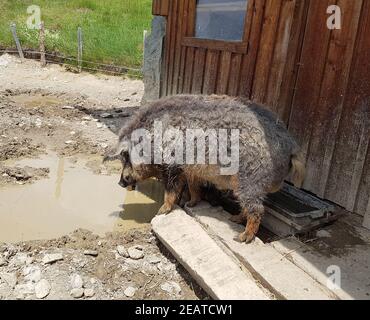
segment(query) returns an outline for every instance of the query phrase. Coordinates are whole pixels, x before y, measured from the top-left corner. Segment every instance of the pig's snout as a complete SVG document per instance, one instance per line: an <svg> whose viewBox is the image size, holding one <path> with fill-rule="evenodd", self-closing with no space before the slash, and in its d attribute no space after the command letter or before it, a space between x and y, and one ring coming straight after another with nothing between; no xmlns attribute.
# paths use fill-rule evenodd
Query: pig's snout
<svg viewBox="0 0 370 320"><path fill-rule="evenodd" d="M118 184L123 188L127 188L129 191L134 190L135 190L136 186L136 181L134 180L130 177L124 177L122 174L120 180Z"/></svg>

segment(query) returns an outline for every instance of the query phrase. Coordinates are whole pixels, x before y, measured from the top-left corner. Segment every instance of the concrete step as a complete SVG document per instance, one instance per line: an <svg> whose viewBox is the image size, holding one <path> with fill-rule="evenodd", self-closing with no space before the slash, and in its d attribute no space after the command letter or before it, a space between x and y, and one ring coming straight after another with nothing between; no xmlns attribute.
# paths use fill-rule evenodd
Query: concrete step
<svg viewBox="0 0 370 320"><path fill-rule="evenodd" d="M232 222L228 219L232 216L219 207L211 209L207 203L201 203L196 208L186 208L187 212L206 228L207 232L215 239L217 239L224 244L255 277L278 298L283 299L292 299L296 300L313 299L325 300L330 299L337 299L337 296L327 288L316 281L302 269L293 263L269 244L265 244L257 238L253 243L249 244L240 243L234 240L241 231L245 228Z"/></svg>
<svg viewBox="0 0 370 320"><path fill-rule="evenodd" d="M273 299L274 297L271 293L260 285L253 276L233 255L211 238L201 225L193 218L180 209L176 209L168 215L157 216L152 221L152 227L154 232L159 239L166 247L187 270L192 276L213 299L228 300L264 300Z"/></svg>

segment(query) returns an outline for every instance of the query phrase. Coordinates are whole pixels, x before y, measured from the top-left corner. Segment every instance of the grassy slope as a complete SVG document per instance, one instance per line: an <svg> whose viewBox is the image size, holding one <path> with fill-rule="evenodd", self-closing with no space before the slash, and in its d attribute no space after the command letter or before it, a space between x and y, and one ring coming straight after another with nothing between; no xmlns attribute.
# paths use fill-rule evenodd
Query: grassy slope
<svg viewBox="0 0 370 320"><path fill-rule="evenodd" d="M118 65L137 66L141 65L142 55L143 29L150 29L151 13L151 0L28 0L0 0L0 46L15 46L9 28L11 22L16 22L19 37L23 47L38 49L38 31L26 29L27 7L31 5L38 5L41 9L41 14L47 31L46 38L46 47L48 51L55 51L72 56L77 56L77 29L79 25L83 28L84 44L84 60L88 60L106 63L114 63Z"/></svg>

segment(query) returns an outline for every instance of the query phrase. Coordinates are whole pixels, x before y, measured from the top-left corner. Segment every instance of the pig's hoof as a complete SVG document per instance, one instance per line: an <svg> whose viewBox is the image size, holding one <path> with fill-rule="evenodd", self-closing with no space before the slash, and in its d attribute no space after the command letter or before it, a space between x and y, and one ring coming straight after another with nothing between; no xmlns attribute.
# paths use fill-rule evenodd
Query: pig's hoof
<svg viewBox="0 0 370 320"><path fill-rule="evenodd" d="M246 219L241 215L237 215L230 217L230 219L229 220L235 223L240 224L244 224L246 223Z"/></svg>
<svg viewBox="0 0 370 320"><path fill-rule="evenodd" d="M251 243L254 240L255 236L254 234L249 234L246 232L244 232L240 234L236 240L239 242Z"/></svg>
<svg viewBox="0 0 370 320"><path fill-rule="evenodd" d="M157 214L158 215L166 215L172 211L172 208L170 208L166 206L163 205L159 210Z"/></svg>

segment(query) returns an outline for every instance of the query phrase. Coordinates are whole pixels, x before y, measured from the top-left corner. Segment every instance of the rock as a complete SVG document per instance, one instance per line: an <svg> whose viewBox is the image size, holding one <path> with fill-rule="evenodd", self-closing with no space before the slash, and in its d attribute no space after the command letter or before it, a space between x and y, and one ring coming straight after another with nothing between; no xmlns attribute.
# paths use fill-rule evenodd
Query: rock
<svg viewBox="0 0 370 320"><path fill-rule="evenodd" d="M24 278L27 282L28 281L35 283L39 282L41 279L41 271L40 267L36 266L29 266L31 267L26 267L23 272Z"/></svg>
<svg viewBox="0 0 370 320"><path fill-rule="evenodd" d="M172 295L179 295L181 292L181 287L176 282L172 281L169 281L164 283L160 286L162 290Z"/></svg>
<svg viewBox="0 0 370 320"><path fill-rule="evenodd" d="M26 284L21 284L16 286L14 292L15 290L15 295L16 295L18 299L19 296L21 300L23 298L27 295L30 295L35 294L35 288L33 284L32 283L28 283Z"/></svg>
<svg viewBox="0 0 370 320"><path fill-rule="evenodd" d="M47 254L43 257L42 262L45 264L51 264L58 261L63 260L63 255L59 253L54 253L56 254Z"/></svg>
<svg viewBox="0 0 370 320"><path fill-rule="evenodd" d="M118 252L120 256L127 258L129 257L129 254L125 247L121 245L117 246L117 252Z"/></svg>
<svg viewBox="0 0 370 320"><path fill-rule="evenodd" d="M65 109L70 110L75 108L72 106L62 106L62 109Z"/></svg>
<svg viewBox="0 0 370 320"><path fill-rule="evenodd" d="M98 256L98 252L95 250L85 250L84 252L84 256L85 255L96 257Z"/></svg>
<svg viewBox="0 0 370 320"><path fill-rule="evenodd" d="M0 267L5 266L7 262L4 258L0 257Z"/></svg>
<svg viewBox="0 0 370 320"><path fill-rule="evenodd" d="M68 140L64 142L66 143L65 144L69 145L77 143L76 142L72 140Z"/></svg>
<svg viewBox="0 0 370 320"><path fill-rule="evenodd" d="M84 292L84 296L88 298L93 297L95 294L94 289L85 289Z"/></svg>
<svg viewBox="0 0 370 320"><path fill-rule="evenodd" d="M322 229L323 230L318 230L316 233L316 237L321 238L330 238L331 236L330 232L327 231Z"/></svg>
<svg viewBox="0 0 370 320"><path fill-rule="evenodd" d="M137 290L136 288L129 286L131 287L129 287L124 290L124 294L128 297L130 297L130 298L134 296Z"/></svg>
<svg viewBox="0 0 370 320"><path fill-rule="evenodd" d="M82 119L82 120L87 121L91 121L92 119L92 118L88 116L84 116Z"/></svg>
<svg viewBox="0 0 370 320"><path fill-rule="evenodd" d="M139 246L132 246L134 247L130 247L128 250L129 257L135 260L143 259L144 255L143 247Z"/></svg>
<svg viewBox="0 0 370 320"><path fill-rule="evenodd" d="M48 281L44 279L42 280L40 280L35 286L35 294L38 299L43 299L49 295L51 288L51 287Z"/></svg>
<svg viewBox="0 0 370 320"><path fill-rule="evenodd" d="M16 273L0 273L0 279L1 279L5 282L6 282L9 287L13 289L16 285L18 280L17 277Z"/></svg>
<svg viewBox="0 0 370 320"><path fill-rule="evenodd" d="M80 288L75 288L71 290L70 293L70 294L72 297L77 299L83 297L84 293L84 289Z"/></svg>
<svg viewBox="0 0 370 320"><path fill-rule="evenodd" d="M104 113L100 114L100 117L103 118L111 118L114 116L112 114L108 113Z"/></svg>
<svg viewBox="0 0 370 320"><path fill-rule="evenodd" d="M154 255L150 255L152 256L149 256L147 260L148 260L149 263L153 264L157 264L161 262L162 261L160 257Z"/></svg>
<svg viewBox="0 0 370 320"><path fill-rule="evenodd" d="M81 276L77 274L75 274L71 276L71 287L74 289L78 289L83 288L84 282L83 284L83 280Z"/></svg>
<svg viewBox="0 0 370 320"><path fill-rule="evenodd" d="M101 129L99 128L103 128L103 124L102 123L98 123L96 124L97 128Z"/></svg>
<svg viewBox="0 0 370 320"><path fill-rule="evenodd" d="M35 122L35 124L37 128L41 128L42 124L42 120L38 118L37 118Z"/></svg>

